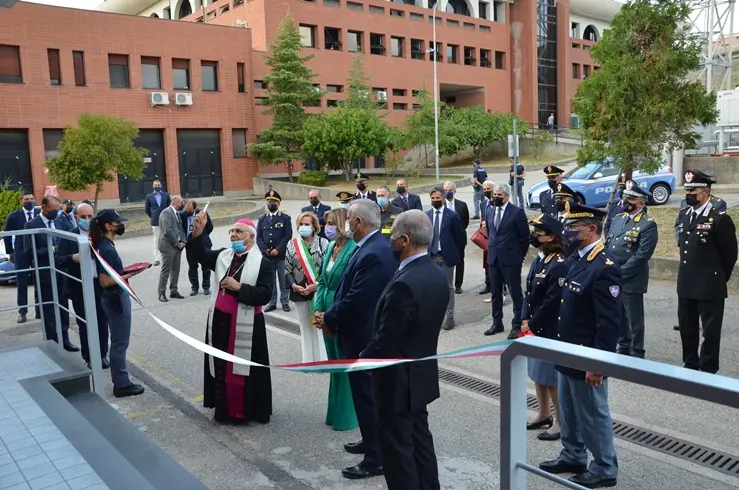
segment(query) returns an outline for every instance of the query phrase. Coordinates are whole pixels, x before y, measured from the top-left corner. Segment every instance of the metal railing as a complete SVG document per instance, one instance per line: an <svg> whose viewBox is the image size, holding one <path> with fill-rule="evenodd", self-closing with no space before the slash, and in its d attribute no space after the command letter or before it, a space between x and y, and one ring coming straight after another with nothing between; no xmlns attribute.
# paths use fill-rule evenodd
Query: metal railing
<svg viewBox="0 0 739 490"><path fill-rule="evenodd" d="M584 488L558 476L546 472L526 463L526 433L527 357L584 371L594 372L610 377L734 408L739 408L739 380L665 364L537 337L527 336L512 343L501 355L501 490L524 490L529 472L566 487L579 490Z"/></svg>
<svg viewBox="0 0 739 490"><path fill-rule="evenodd" d="M39 306L43 339L47 340L45 325L45 314L43 305L53 304L56 328L57 341L61 350L63 341L61 315L60 310L81 321L85 322L87 332L88 348L92 373L92 388L100 397L105 397L105 389L97 321L96 300L93 282L93 271L94 263L89 240L87 236L54 229L29 229L0 232L0 238L13 237L17 240L30 235L33 254L33 264L26 269L15 270L17 282L17 274L29 272L34 274L35 285L38 289L38 303L29 304L24 306ZM71 240L77 242L81 280L56 268L54 240ZM66 279L81 283L84 303L84 320L69 309L69 300L61 293L57 278L63 275ZM44 301L41 291L41 270L49 270L52 295L52 301ZM49 265L38 267L39 259L37 241L46 239ZM0 308L0 312L17 310L23 304ZM60 303L60 298L65 299L65 304Z"/></svg>
<svg viewBox="0 0 739 490"><path fill-rule="evenodd" d="M585 133L584 129L566 127L566 126L555 125L553 129L550 130L545 124L530 123L526 134L529 138L533 139L536 134L541 133L545 133L552 137L552 141L556 144L563 143L576 144L582 147L584 145Z"/></svg>

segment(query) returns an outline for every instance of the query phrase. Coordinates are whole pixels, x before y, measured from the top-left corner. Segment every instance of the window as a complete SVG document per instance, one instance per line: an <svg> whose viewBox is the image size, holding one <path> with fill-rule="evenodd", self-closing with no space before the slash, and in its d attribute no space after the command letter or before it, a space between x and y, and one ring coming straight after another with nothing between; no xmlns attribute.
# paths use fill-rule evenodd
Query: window
<svg viewBox="0 0 739 490"><path fill-rule="evenodd" d="M576 63L573 63L572 66L572 78L575 79L579 79L580 77L580 65Z"/></svg>
<svg viewBox="0 0 739 490"><path fill-rule="evenodd" d="M340 7L340 3L339 0L323 0L324 5L335 7Z"/></svg>
<svg viewBox="0 0 739 490"><path fill-rule="evenodd" d="M434 48L433 41L429 41L430 53L430 58L429 56L430 61L443 61L443 47L441 42L437 42Z"/></svg>
<svg viewBox="0 0 739 490"><path fill-rule="evenodd" d="M424 16L421 14L411 12L410 15L410 19L412 20L419 21L423 21Z"/></svg>
<svg viewBox="0 0 739 490"><path fill-rule="evenodd" d="M237 63L237 77L238 93L246 93L245 86L245 63Z"/></svg>
<svg viewBox="0 0 739 490"><path fill-rule="evenodd" d="M233 157L236 158L243 158L247 157L246 144L247 144L246 129L232 129L232 135Z"/></svg>
<svg viewBox="0 0 739 490"><path fill-rule="evenodd" d="M590 76L591 70L591 69L590 65L583 65L583 79L585 79Z"/></svg>
<svg viewBox="0 0 739 490"><path fill-rule="evenodd" d="M384 14L385 10L384 7L370 5L369 8L368 8L371 13L380 14Z"/></svg>
<svg viewBox="0 0 739 490"><path fill-rule="evenodd" d="M464 22L463 24L463 28L469 30L475 30L476 26L472 23Z"/></svg>
<svg viewBox="0 0 739 490"><path fill-rule="evenodd" d="M338 107L338 100L327 100L327 107Z"/></svg>
<svg viewBox="0 0 739 490"><path fill-rule="evenodd" d="M592 25L588 25L585 29L583 33L583 39L594 42L597 42L599 39L599 37L597 29Z"/></svg>
<svg viewBox="0 0 739 490"><path fill-rule="evenodd" d="M130 88L129 69L129 59L128 55L109 54L108 57L110 82L110 86L114 88Z"/></svg>
<svg viewBox="0 0 739 490"><path fill-rule="evenodd" d="M447 62L452 63L458 63L458 58L459 46L453 45L447 45Z"/></svg>
<svg viewBox="0 0 739 490"><path fill-rule="evenodd" d="M314 48L316 47L315 36L315 26L301 25L299 26L299 30L301 38L301 46Z"/></svg>
<svg viewBox="0 0 739 490"><path fill-rule="evenodd" d="M459 22L455 20L449 19L447 19L446 22L447 26L454 27L459 27Z"/></svg>
<svg viewBox="0 0 739 490"><path fill-rule="evenodd" d="M0 45L0 83L22 83L22 79L20 57L20 51L18 46Z"/></svg>
<svg viewBox="0 0 739 490"><path fill-rule="evenodd" d="M407 95L407 90L405 89L394 89L396 88L392 89L392 95L394 96L403 97Z"/></svg>
<svg viewBox="0 0 739 490"><path fill-rule="evenodd" d="M341 50L341 30L337 28L325 27L324 30L324 35L325 49L330 50Z"/></svg>
<svg viewBox="0 0 739 490"><path fill-rule="evenodd" d="M464 64L468 66L476 66L476 48L472 47L464 47Z"/></svg>
<svg viewBox="0 0 739 490"><path fill-rule="evenodd" d="M229 11L230 10L230 6L227 4L220 8L220 14L222 14Z"/></svg>
<svg viewBox="0 0 739 490"><path fill-rule="evenodd" d="M348 51L353 52L362 52L362 33L355 31L348 31Z"/></svg>
<svg viewBox="0 0 739 490"><path fill-rule="evenodd" d="M392 108L394 110L407 110L408 107L407 103L393 103Z"/></svg>
<svg viewBox="0 0 739 490"><path fill-rule="evenodd" d="M493 20L496 22L506 22L505 12L506 14L506 0L494 0L493 5Z"/></svg>
<svg viewBox="0 0 739 490"><path fill-rule="evenodd" d="M47 54L49 66L50 82L51 85L61 85L62 82L61 77L60 58L60 54L58 49L48 49Z"/></svg>
<svg viewBox="0 0 739 490"><path fill-rule="evenodd" d="M45 159L48 160L57 157L59 153L58 147L63 138L63 129L42 129L43 137Z"/></svg>
<svg viewBox="0 0 739 490"><path fill-rule="evenodd" d="M414 98L418 96L419 95L421 91L419 90L412 90L412 97L414 97Z"/></svg>
<svg viewBox="0 0 739 490"><path fill-rule="evenodd" d="M544 125L551 114L558 114L558 94L557 43L558 25L557 21L558 13L556 0L537 0L537 50L537 72L536 77L538 88L538 124Z"/></svg>
<svg viewBox="0 0 739 490"><path fill-rule="evenodd" d="M490 58L490 50L486 49L480 49L480 66L485 67L492 67L492 64Z"/></svg>
<svg viewBox="0 0 739 490"><path fill-rule="evenodd" d="M500 70L504 70L505 68L505 52L495 51L495 68Z"/></svg>
<svg viewBox="0 0 739 490"><path fill-rule="evenodd" d="M161 89L160 63L160 59L155 57L141 57L142 69L142 87L146 89Z"/></svg>
<svg viewBox="0 0 739 490"><path fill-rule="evenodd" d="M415 102L412 106L413 110L416 111L420 110L421 109L421 105L419 104L415 104Z"/></svg>
<svg viewBox="0 0 739 490"><path fill-rule="evenodd" d="M400 37L391 37L391 55L394 57L404 57L404 38Z"/></svg>
<svg viewBox="0 0 739 490"><path fill-rule="evenodd" d="M172 59L173 77L173 89L190 90L190 61L187 59Z"/></svg>
<svg viewBox="0 0 739 490"><path fill-rule="evenodd" d="M487 33L489 33L490 32L490 28L491 27L487 26L480 25L479 28L480 32Z"/></svg>
<svg viewBox="0 0 739 490"><path fill-rule="evenodd" d="M391 9L390 10L390 14L391 16L404 17L405 12L401 10Z"/></svg>
<svg viewBox="0 0 739 490"><path fill-rule="evenodd" d="M411 39L411 59L422 60L425 58L425 48L424 41L416 39Z"/></svg>
<svg viewBox="0 0 739 490"><path fill-rule="evenodd" d="M487 2L480 1L478 5L479 5L479 13L478 17L481 19L489 20L489 3Z"/></svg>
<svg viewBox="0 0 739 490"><path fill-rule="evenodd" d="M363 10L363 5L360 3L359 3L348 1L346 4L348 9L353 10Z"/></svg>
<svg viewBox="0 0 739 490"><path fill-rule="evenodd" d="M330 93L340 93L343 91L343 87L340 85L326 85L327 92Z"/></svg>
<svg viewBox="0 0 739 490"><path fill-rule="evenodd" d="M262 80L254 80L254 88L257 89L261 89L263 90L268 88L268 83Z"/></svg>
<svg viewBox="0 0 739 490"><path fill-rule="evenodd" d="M377 55L383 55L385 51L384 42L385 36L382 34L370 33L370 53Z"/></svg>
<svg viewBox="0 0 739 490"><path fill-rule="evenodd" d="M266 105L266 101L269 99L266 97L255 97L255 105L259 106L263 106Z"/></svg>
<svg viewBox="0 0 739 490"><path fill-rule="evenodd" d="M218 63L215 61L206 61L204 59L201 63L201 67L202 87L203 91L215 92L219 90L218 79Z"/></svg>
<svg viewBox="0 0 739 490"><path fill-rule="evenodd" d="M572 22L571 25L571 33L570 37L575 38L579 38L580 36L580 24L576 22Z"/></svg>
<svg viewBox="0 0 739 490"><path fill-rule="evenodd" d="M73 60L75 83L76 86L85 86L86 84L85 68L84 61L84 52L80 51L73 51Z"/></svg>
<svg viewBox="0 0 739 490"><path fill-rule="evenodd" d="M244 2L244 0L234 0L233 2L233 6L235 7L243 4Z"/></svg>

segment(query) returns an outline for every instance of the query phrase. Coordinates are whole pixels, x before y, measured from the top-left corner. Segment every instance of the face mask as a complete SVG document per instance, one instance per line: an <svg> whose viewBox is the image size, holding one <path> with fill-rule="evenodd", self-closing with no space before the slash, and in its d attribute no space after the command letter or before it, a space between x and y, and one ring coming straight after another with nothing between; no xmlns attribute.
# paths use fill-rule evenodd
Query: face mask
<svg viewBox="0 0 739 490"><path fill-rule="evenodd" d="M159 193L160 191L161 193L162 188L161 186L157 186L153 188L155 192Z"/></svg>
<svg viewBox="0 0 739 490"><path fill-rule="evenodd" d="M391 247L394 259L398 262L402 261L401 260L401 256L403 249L397 250L395 249L395 245L399 239L391 243Z"/></svg>
<svg viewBox="0 0 739 490"><path fill-rule="evenodd" d="M341 203L339 204L340 208L347 209L350 207L350 203Z"/></svg>
<svg viewBox="0 0 739 490"><path fill-rule="evenodd" d="M555 181L548 181L548 185L550 189L555 190L557 189L557 182Z"/></svg>
<svg viewBox="0 0 739 490"><path fill-rule="evenodd" d="M180 211L184 210L185 204L184 206L184 202L183 204L179 205L177 209Z"/></svg>
<svg viewBox="0 0 739 490"><path fill-rule="evenodd" d="M35 203L32 201L27 202L23 203L23 208L29 211L33 210Z"/></svg>
<svg viewBox="0 0 739 490"><path fill-rule="evenodd" d="M53 210L55 211L46 211L44 214L45 217L50 221L51 221L55 220L58 215L58 210Z"/></svg>
<svg viewBox="0 0 739 490"><path fill-rule="evenodd" d="M501 197L494 197L493 201L494 205L498 207L502 207L504 203L504 199Z"/></svg>
<svg viewBox="0 0 739 490"><path fill-rule="evenodd" d="M388 203L389 202L387 198L383 197L381 198L377 198L377 202L379 206L384 208Z"/></svg>
<svg viewBox="0 0 739 490"><path fill-rule="evenodd" d="M313 207L317 207L318 206L320 201L319 200L318 198L311 198L310 197L309 202Z"/></svg>
<svg viewBox="0 0 739 490"><path fill-rule="evenodd" d="M234 252L239 253L240 253L246 250L246 245L242 242L244 241L238 241L234 242L231 242L231 247Z"/></svg>
<svg viewBox="0 0 739 490"><path fill-rule="evenodd" d="M531 232L529 236L529 243L532 247L537 248L541 247L542 245L540 241L539 240L539 234L536 232Z"/></svg>
<svg viewBox="0 0 739 490"><path fill-rule="evenodd" d="M566 209L566 205L565 201L557 200L555 204L557 211L561 213L565 211Z"/></svg>
<svg viewBox="0 0 739 490"><path fill-rule="evenodd" d="M451 201L454 197L454 193L451 191L447 191L445 195L446 199Z"/></svg>
<svg viewBox="0 0 739 490"><path fill-rule="evenodd" d="M362 191L366 189L366 184L364 183L358 183L357 182L356 187L359 191Z"/></svg>
<svg viewBox="0 0 739 490"><path fill-rule="evenodd" d="M119 236L122 236L125 232L125 225L122 223L120 223L116 225L114 229L114 233Z"/></svg>
<svg viewBox="0 0 739 490"><path fill-rule="evenodd" d="M312 226L303 225L299 226L298 231L302 238L303 237L309 237L313 234L313 230Z"/></svg>
<svg viewBox="0 0 739 490"><path fill-rule="evenodd" d="M687 205L691 206L695 206L699 204L699 201L697 195L693 194L686 194L685 200L686 200Z"/></svg>
<svg viewBox="0 0 739 490"><path fill-rule="evenodd" d="M443 203L444 202L438 201L432 201L431 204L435 209L439 209L442 207Z"/></svg>
<svg viewBox="0 0 739 490"><path fill-rule="evenodd" d="M67 214L71 214L73 210L73 207L71 206L67 206L66 208L65 206L65 211Z"/></svg>
<svg viewBox="0 0 739 490"><path fill-rule="evenodd" d="M582 240L579 236L579 232L574 230L565 230L563 236L563 240L565 247L565 254L569 255L578 251L581 247Z"/></svg>
<svg viewBox="0 0 739 490"><path fill-rule="evenodd" d="M187 211L185 212L187 216L191 216L195 213L192 211Z"/></svg>
<svg viewBox="0 0 739 490"><path fill-rule="evenodd" d="M327 239L332 240L336 240L338 237L338 231L337 226L331 225L326 225L325 228L324 232Z"/></svg>
<svg viewBox="0 0 739 490"><path fill-rule="evenodd" d="M623 210L629 214L632 214L636 209L636 205L627 201L625 201L623 205Z"/></svg>
<svg viewBox="0 0 739 490"><path fill-rule="evenodd" d="M279 206L275 203L270 203L268 204L267 205L267 209L271 212L273 213L277 211L278 207Z"/></svg>
<svg viewBox="0 0 739 490"><path fill-rule="evenodd" d="M79 228L85 231L87 231L89 228L89 224L90 224L89 220L84 219L80 219L78 222L78 224Z"/></svg>
<svg viewBox="0 0 739 490"><path fill-rule="evenodd" d="M401 186L399 186L396 188L396 192L399 194L404 194L406 191L405 187Z"/></svg>
<svg viewBox="0 0 739 490"><path fill-rule="evenodd" d="M352 238L354 234L354 233L351 229L351 225L349 220L348 219L345 223L345 234L346 234L348 238Z"/></svg>
<svg viewBox="0 0 739 490"><path fill-rule="evenodd" d="M484 191L483 195L484 193L485 198L490 199L491 199L492 195L492 191Z"/></svg>

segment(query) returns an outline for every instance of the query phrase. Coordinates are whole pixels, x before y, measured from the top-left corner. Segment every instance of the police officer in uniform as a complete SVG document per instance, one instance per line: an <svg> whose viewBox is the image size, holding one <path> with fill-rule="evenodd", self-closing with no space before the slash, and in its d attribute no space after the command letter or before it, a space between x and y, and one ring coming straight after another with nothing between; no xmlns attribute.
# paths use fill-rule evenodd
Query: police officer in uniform
<svg viewBox="0 0 739 490"><path fill-rule="evenodd" d="M559 280L562 290L562 298L559 312L558 335L560 341L611 352L616 348L621 312L621 273L613 257L607 253L601 239L604 211L582 205L567 203L568 212L564 240L568 255L567 261L569 268L567 275ZM569 481L588 488L611 487L617 484L618 465L608 400L608 380L598 373L580 371L557 365L562 450L558 458L540 463L540 469L553 474L574 473ZM587 450L593 455L593 461L587 467Z"/></svg>
<svg viewBox="0 0 739 490"><path fill-rule="evenodd" d="M353 199L353 194L349 192L345 191L341 191L336 193L336 197L339 203L339 207L342 208L348 209Z"/></svg>
<svg viewBox="0 0 739 490"><path fill-rule="evenodd" d="M622 173L619 178L617 185L617 189L613 199L607 209L607 215L604 227L604 235L608 235L611 224L614 217L624 212L623 205L623 200L622 193L626 186L626 175Z"/></svg>
<svg viewBox="0 0 739 490"><path fill-rule="evenodd" d="M278 210L282 198L278 192L271 190L265 194L266 205L267 209L266 213L259 218L257 225L257 234L256 238L257 244L264 257L272 261L278 278L274 283L272 296L269 304L263 312L275 311L277 302L277 285L279 281L280 293L280 300L283 311L290 312L289 299L289 288L285 278L285 258L286 248L292 237L292 225L290 216Z"/></svg>
<svg viewBox="0 0 739 490"><path fill-rule="evenodd" d="M390 238L391 230L393 224L396 217L405 210L394 205L390 201L390 189L386 186L379 186L376 192L377 201L380 211L380 229L383 236L388 239Z"/></svg>
<svg viewBox="0 0 739 490"><path fill-rule="evenodd" d="M555 206L555 198L554 193L557 189L557 185L561 184L562 178L563 170L556 166L550 165L545 167L544 171L548 181L549 189L540 193L540 203L542 212L557 217L557 210Z"/></svg>
<svg viewBox="0 0 739 490"><path fill-rule="evenodd" d="M710 201L714 209L721 213L725 213L727 210L727 203L722 199L712 194L710 196ZM676 242L679 247L679 230L680 220L678 215L675 221L675 232ZM717 183L714 172L710 171L707 171L703 173L712 179L709 187ZM687 208L688 206L685 199L683 198L680 204L680 210Z"/></svg>
<svg viewBox="0 0 739 490"><path fill-rule="evenodd" d="M356 186L358 190L353 197L354 200L359 199L370 199L376 202L377 200L377 196L375 192L371 190L367 191L369 178L365 173L358 172L355 177L356 181Z"/></svg>
<svg viewBox="0 0 739 490"><path fill-rule="evenodd" d="M575 202L575 192L565 184L558 183L553 193L555 201L554 202L555 212L552 216L562 223L564 224L566 217L566 205L569 201L570 205Z"/></svg>
<svg viewBox="0 0 739 490"><path fill-rule="evenodd" d="M645 208L649 193L631 180L627 180L622 196L624 212L613 218L606 240L606 248L615 259L621 270L622 280L622 314L617 351L621 354L644 358L644 295L647 291L649 276L649 261L653 254L658 241L658 231L656 222L648 216Z"/></svg>
<svg viewBox="0 0 739 490"><path fill-rule="evenodd" d="M719 368L720 342L727 286L737 259L737 243L735 226L730 216L714 209L710 199L710 185L714 179L699 170L687 170L684 177L684 186L688 207L679 212L679 236L680 258L677 282L678 308L678 323L682 343L684 367L716 374ZM703 343L699 354L700 323L703 329Z"/></svg>

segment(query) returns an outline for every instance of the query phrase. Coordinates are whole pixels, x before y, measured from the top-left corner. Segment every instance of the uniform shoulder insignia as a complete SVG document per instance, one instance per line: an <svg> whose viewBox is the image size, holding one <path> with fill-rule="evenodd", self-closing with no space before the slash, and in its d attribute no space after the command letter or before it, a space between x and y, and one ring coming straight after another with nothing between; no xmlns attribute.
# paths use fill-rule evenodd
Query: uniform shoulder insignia
<svg viewBox="0 0 739 490"><path fill-rule="evenodd" d="M614 263L614 262L610 260L610 259L606 257L605 261L606 265L613 265Z"/></svg>
<svg viewBox="0 0 739 490"><path fill-rule="evenodd" d="M557 254L557 261L558 263L562 263L566 261L565 260L560 254Z"/></svg>
<svg viewBox="0 0 739 490"><path fill-rule="evenodd" d="M603 251L605 247L603 242L601 241L591 250L587 257L587 262L592 262L595 258L599 254Z"/></svg>
<svg viewBox="0 0 739 490"><path fill-rule="evenodd" d="M551 253L545 258L544 263L547 264L556 256L559 255L556 253Z"/></svg>

